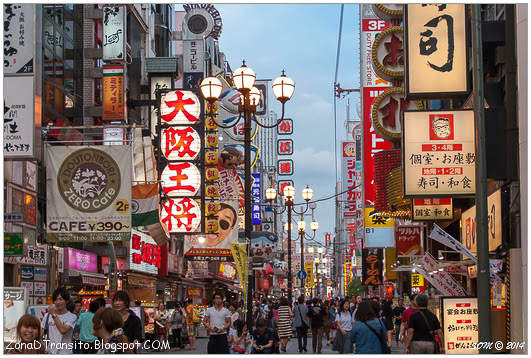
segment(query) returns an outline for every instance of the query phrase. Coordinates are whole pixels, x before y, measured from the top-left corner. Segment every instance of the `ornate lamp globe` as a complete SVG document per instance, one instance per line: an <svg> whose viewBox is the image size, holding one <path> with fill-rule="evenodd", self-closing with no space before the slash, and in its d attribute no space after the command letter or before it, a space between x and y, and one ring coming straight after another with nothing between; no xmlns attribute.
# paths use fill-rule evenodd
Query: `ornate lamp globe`
<svg viewBox="0 0 531 358"><path fill-rule="evenodd" d="M271 201L276 199L277 193L276 189L274 188L270 188L266 189L266 198Z"/></svg>
<svg viewBox="0 0 531 358"><path fill-rule="evenodd" d="M235 86L241 93L245 93L251 90L255 83L256 79L256 75L254 71L250 68L245 65L245 61L243 61L243 65L234 71L233 76L233 81Z"/></svg>
<svg viewBox="0 0 531 358"><path fill-rule="evenodd" d="M308 253L313 254L314 253L314 249L311 245L309 248L308 246Z"/></svg>
<svg viewBox="0 0 531 358"><path fill-rule="evenodd" d="M286 199L286 200L291 201L294 199L295 195L295 189L293 186L289 185L290 186L285 186L283 190L283 193Z"/></svg>
<svg viewBox="0 0 531 358"><path fill-rule="evenodd" d="M284 231L288 232L289 230L289 224L288 223L284 223Z"/></svg>
<svg viewBox="0 0 531 358"><path fill-rule="evenodd" d="M200 90L202 95L205 100L212 103L219 99L222 91L222 83L218 78L214 77L207 77L201 82L200 86Z"/></svg>
<svg viewBox="0 0 531 358"><path fill-rule="evenodd" d="M298 231L300 232L304 232L306 227L306 222L304 221L299 221L297 225L298 227Z"/></svg>
<svg viewBox="0 0 531 358"><path fill-rule="evenodd" d="M255 107L259 105L261 97L261 93L259 89L255 87L252 87L252 88L249 95L250 99L250 102L251 106Z"/></svg>
<svg viewBox="0 0 531 358"><path fill-rule="evenodd" d="M286 76L283 69L282 75L274 80L272 84L272 89L274 94L278 100L282 103L284 103L289 100L292 96L294 92L295 88L295 84L292 79Z"/></svg>
<svg viewBox="0 0 531 358"><path fill-rule="evenodd" d="M313 196L313 190L307 186L304 190L303 188L302 195L304 200L309 201Z"/></svg>
<svg viewBox="0 0 531 358"><path fill-rule="evenodd" d="M316 231L318 228L318 222L314 221L312 221L310 225L310 226L313 231ZM318 249L319 253L322 253L322 248L320 248Z"/></svg>

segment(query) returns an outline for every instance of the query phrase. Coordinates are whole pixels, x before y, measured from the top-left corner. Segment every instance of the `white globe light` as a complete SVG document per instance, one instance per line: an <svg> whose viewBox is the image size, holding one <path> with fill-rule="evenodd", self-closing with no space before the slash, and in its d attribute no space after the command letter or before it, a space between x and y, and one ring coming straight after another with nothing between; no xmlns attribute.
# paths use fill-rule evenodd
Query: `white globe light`
<svg viewBox="0 0 531 358"><path fill-rule="evenodd" d="M275 200L277 195L276 189L272 188L268 188L267 190L266 188L266 198L269 200Z"/></svg>
<svg viewBox="0 0 531 358"><path fill-rule="evenodd" d="M256 76L255 72L244 64L233 72L233 81L236 88L241 92L246 92L251 90L254 85L256 80Z"/></svg>
<svg viewBox="0 0 531 358"><path fill-rule="evenodd" d="M282 75L274 80L272 84L272 89L275 96L279 101L283 103L289 100L292 96L294 92L295 88L295 84L292 79L286 76L283 71Z"/></svg>
<svg viewBox="0 0 531 358"><path fill-rule="evenodd" d="M214 77L207 77L201 82L200 86L200 90L202 95L205 100L212 102L218 100L221 94L223 86L221 82L218 78Z"/></svg>
<svg viewBox="0 0 531 358"><path fill-rule="evenodd" d="M304 190L303 188L302 195L304 200L309 201L313 196L313 190L307 186Z"/></svg>
<svg viewBox="0 0 531 358"><path fill-rule="evenodd" d="M310 226L313 231L316 231L318 228L318 222L314 221L312 221ZM322 253L322 248L317 249L320 250L319 253Z"/></svg>
<svg viewBox="0 0 531 358"><path fill-rule="evenodd" d="M305 231L306 226L306 222L304 221L299 221L298 224L298 230L301 232Z"/></svg>
<svg viewBox="0 0 531 358"><path fill-rule="evenodd" d="M283 188L283 193L286 199L289 200L293 200L295 195L295 189L293 186L289 185Z"/></svg>
<svg viewBox="0 0 531 358"><path fill-rule="evenodd" d="M251 106L255 107L259 105L261 97L261 93L259 89L255 87L252 87L249 96Z"/></svg>

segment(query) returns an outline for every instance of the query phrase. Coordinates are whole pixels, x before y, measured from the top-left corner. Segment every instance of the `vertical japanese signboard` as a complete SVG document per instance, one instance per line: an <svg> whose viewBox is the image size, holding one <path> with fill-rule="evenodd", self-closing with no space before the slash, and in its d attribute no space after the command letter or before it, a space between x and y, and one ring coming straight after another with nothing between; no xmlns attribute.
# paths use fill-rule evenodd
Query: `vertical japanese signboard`
<svg viewBox="0 0 531 358"><path fill-rule="evenodd" d="M406 45L406 95L407 99L420 98L437 98L467 94L469 89L467 54L466 4L407 4L404 17Z"/></svg>
<svg viewBox="0 0 531 358"><path fill-rule="evenodd" d="M131 176L132 170L131 147L127 145L117 145L115 146L49 146L46 151L47 159L47 240L51 242L63 242L128 240L131 232Z"/></svg>
<svg viewBox="0 0 531 358"><path fill-rule="evenodd" d="M5 76L3 81L4 89L4 122L3 126L4 130L4 158L8 159L21 158L29 158L33 157L34 151L34 133L36 127L34 113L34 76L25 76L9 77Z"/></svg>
<svg viewBox="0 0 531 358"><path fill-rule="evenodd" d="M479 337L479 330L478 299L474 297L441 297L442 328L444 337L444 346L447 354L479 354L477 345Z"/></svg>
<svg viewBox="0 0 531 358"><path fill-rule="evenodd" d="M470 110L459 110L455 111L404 111L403 157L405 197L425 196L429 197L446 196L475 195L475 139L474 112Z"/></svg>
<svg viewBox="0 0 531 358"><path fill-rule="evenodd" d="M251 189L251 194L253 199L252 210L252 225L261 225L261 212L259 202L260 204L261 190L261 178L260 173L252 173L253 181Z"/></svg>
<svg viewBox="0 0 531 358"><path fill-rule="evenodd" d="M293 134L293 120L291 119L285 119L281 121L281 122L277 127L277 134L280 135L289 135Z"/></svg>
<svg viewBox="0 0 531 358"><path fill-rule="evenodd" d="M372 61L372 46L378 34L391 25L387 22L378 18L373 12L370 4L360 4L361 16L360 49L361 61L360 59L361 69L362 104L363 126L363 148L364 188L365 206L374 206L375 196L374 171L374 161L373 157L374 153L392 148L392 143L381 138L376 132L372 124L371 115L373 103L380 94L387 88L391 87L391 83L383 79L376 74L373 68Z"/></svg>
<svg viewBox="0 0 531 358"><path fill-rule="evenodd" d="M502 198L501 189L500 189L488 196L487 200L488 222L488 233L489 251L491 252L497 249L502 243ZM475 256L477 251L476 228L476 206L474 205L473 207L463 212L461 219L461 241Z"/></svg>
<svg viewBox="0 0 531 358"><path fill-rule="evenodd" d="M4 74L12 74L33 73L34 47L34 8L35 4L3 4L4 12Z"/></svg>
<svg viewBox="0 0 531 358"><path fill-rule="evenodd" d="M162 90L160 94L160 122L162 126L159 145L161 163L164 169L160 172L161 188L165 197L169 198L162 202L160 217L163 227L170 233L189 233L198 231L201 225L203 212L197 200L201 200L203 179L202 170L202 158L200 154L203 147L203 142L201 137L203 132L202 109L201 103L197 95L193 91L171 90Z"/></svg>
<svg viewBox="0 0 531 358"><path fill-rule="evenodd" d="M356 187L356 142L342 142L342 185L343 191L348 190L343 197L343 217L356 217L356 196L354 191Z"/></svg>
<svg viewBox="0 0 531 358"><path fill-rule="evenodd" d="M172 89L172 78L169 76L156 76L150 77L150 94L151 100L156 100L157 96L157 90L166 89ZM158 121L158 117L157 106L150 107L151 132L154 137L157 133L156 128Z"/></svg>
<svg viewBox="0 0 531 358"><path fill-rule="evenodd" d="M103 120L122 121L126 119L125 91L124 80L124 65L105 65L103 69Z"/></svg>
<svg viewBox="0 0 531 358"><path fill-rule="evenodd" d="M126 22L127 8L123 5L116 5L112 6L107 6L103 7L103 12L104 16L103 21L103 61L125 61L126 43L126 35L127 31L126 28L127 20Z"/></svg>
<svg viewBox="0 0 531 358"><path fill-rule="evenodd" d="M352 279L352 265L351 261L346 261L348 262L344 262L344 290L345 290L344 294L345 296L348 295L348 287Z"/></svg>
<svg viewBox="0 0 531 358"><path fill-rule="evenodd" d="M364 248L362 251L362 282L364 286L376 286L383 285L383 249L373 248Z"/></svg>

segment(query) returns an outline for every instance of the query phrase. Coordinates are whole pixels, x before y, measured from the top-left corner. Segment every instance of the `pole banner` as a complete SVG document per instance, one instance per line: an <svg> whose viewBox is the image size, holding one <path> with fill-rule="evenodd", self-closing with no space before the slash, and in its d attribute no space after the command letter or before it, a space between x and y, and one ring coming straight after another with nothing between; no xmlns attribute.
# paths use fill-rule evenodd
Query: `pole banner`
<svg viewBox="0 0 531 358"><path fill-rule="evenodd" d="M436 224L435 223L433 229L429 237L434 240L439 242L455 251L459 252L468 257L477 263L477 257L468 249L460 242L447 233Z"/></svg>

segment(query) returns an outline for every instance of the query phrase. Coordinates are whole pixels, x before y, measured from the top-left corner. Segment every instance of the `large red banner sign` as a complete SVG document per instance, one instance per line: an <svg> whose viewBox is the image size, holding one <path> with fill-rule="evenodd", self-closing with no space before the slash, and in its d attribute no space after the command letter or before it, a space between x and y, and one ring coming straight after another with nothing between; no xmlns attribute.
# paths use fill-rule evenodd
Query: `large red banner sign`
<svg viewBox="0 0 531 358"><path fill-rule="evenodd" d="M364 132L364 166L363 164L364 174L365 204L367 206L374 206L375 198L375 183L374 154L380 151L392 149L392 143L381 138L376 132L373 126L370 117L371 109L375 99L386 89L381 87L365 87L363 90L363 112L364 124L363 128Z"/></svg>

